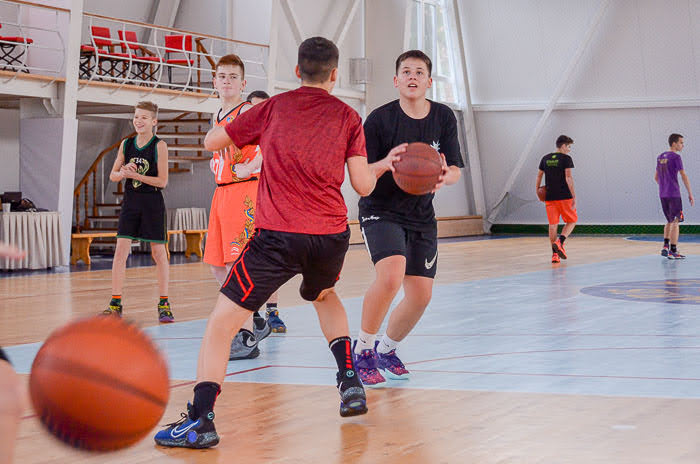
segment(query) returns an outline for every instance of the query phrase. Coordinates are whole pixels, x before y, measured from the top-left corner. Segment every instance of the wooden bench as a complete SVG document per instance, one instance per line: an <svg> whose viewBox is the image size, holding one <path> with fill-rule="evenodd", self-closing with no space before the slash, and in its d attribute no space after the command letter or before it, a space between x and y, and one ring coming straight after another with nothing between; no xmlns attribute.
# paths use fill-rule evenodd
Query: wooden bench
<svg viewBox="0 0 700 464"><path fill-rule="evenodd" d="M189 258L191 254L195 254L201 259L203 255L202 250L202 243L204 236L208 230L206 229L198 229L194 230L184 230L184 233L186 241L186 246L185 257Z"/></svg>
<svg viewBox="0 0 700 464"><path fill-rule="evenodd" d="M94 233L73 233L71 237L71 255L70 264L73 265L77 264L78 260L83 260L86 265L90 266L91 262L89 251L90 246L94 238L105 238L116 237L116 232L98 232Z"/></svg>
<svg viewBox="0 0 700 464"><path fill-rule="evenodd" d="M93 239L98 238L109 238L116 237L117 233L115 232L85 232L81 233L73 233L71 237L71 257L70 264L75 265L79 260L83 260L88 266L91 264L91 260L89 250ZM182 230L167 230L167 240L169 244L172 235L186 233ZM169 260L170 257L169 248L166 243L166 253ZM201 237L199 242L200 250L198 256L201 256ZM188 251L189 249L189 239L188 241ZM201 231L193 231L197 233Z"/></svg>

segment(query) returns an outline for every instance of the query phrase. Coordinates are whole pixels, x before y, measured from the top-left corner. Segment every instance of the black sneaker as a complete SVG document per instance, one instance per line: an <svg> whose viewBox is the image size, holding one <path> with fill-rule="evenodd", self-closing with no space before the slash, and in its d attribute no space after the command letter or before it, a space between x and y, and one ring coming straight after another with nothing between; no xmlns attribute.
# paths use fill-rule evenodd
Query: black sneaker
<svg viewBox="0 0 700 464"><path fill-rule="evenodd" d="M123 307L121 303L116 300L112 299L109 304L108 308L103 311L101 315L110 316L122 317Z"/></svg>
<svg viewBox="0 0 700 464"><path fill-rule="evenodd" d="M249 331L242 329L236 335L233 339L231 345L229 357L230 361L235 360L252 359L256 358L260 355L260 351L258 347L258 342L255 337Z"/></svg>
<svg viewBox="0 0 700 464"><path fill-rule="evenodd" d="M265 338L269 336L272 331L271 327L266 319L259 315L256 311L253 316L253 326L255 339L259 342Z"/></svg>
<svg viewBox="0 0 700 464"><path fill-rule="evenodd" d="M669 253L669 248L664 246L661 251L661 256L664 257L668 257Z"/></svg>
<svg viewBox="0 0 700 464"><path fill-rule="evenodd" d="M364 389L359 378L354 370L346 370L342 375L339 371L336 376L337 382L337 387L339 391L341 399L340 408L340 416L345 417L359 415L367 413L368 409L366 403L366 397Z"/></svg>
<svg viewBox="0 0 700 464"><path fill-rule="evenodd" d="M169 447L179 447L199 449L213 447L219 443L219 437L215 429L213 421L215 413L211 412L205 417L194 418L192 405L188 402L187 407L187 414L181 412L181 419L173 423L166 425L164 430L159 431L154 438L155 442L159 445Z"/></svg>

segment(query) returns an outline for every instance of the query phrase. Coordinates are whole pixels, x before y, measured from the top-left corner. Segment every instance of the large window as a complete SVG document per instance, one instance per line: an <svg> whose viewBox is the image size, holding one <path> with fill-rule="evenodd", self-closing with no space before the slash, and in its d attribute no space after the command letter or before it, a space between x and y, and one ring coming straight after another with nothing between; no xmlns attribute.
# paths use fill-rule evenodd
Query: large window
<svg viewBox="0 0 700 464"><path fill-rule="evenodd" d="M433 62L433 87L429 90L428 97L434 100L449 104L454 107L461 108L464 102L460 96L458 76L461 76L455 31L454 14L451 10L451 0L411 0L407 11L405 45L405 49L419 49L425 52Z"/></svg>

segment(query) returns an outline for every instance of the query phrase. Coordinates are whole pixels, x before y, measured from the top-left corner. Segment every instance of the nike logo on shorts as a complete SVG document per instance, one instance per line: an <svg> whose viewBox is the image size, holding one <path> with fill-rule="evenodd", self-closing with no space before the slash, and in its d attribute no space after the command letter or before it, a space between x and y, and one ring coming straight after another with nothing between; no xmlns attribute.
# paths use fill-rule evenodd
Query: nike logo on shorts
<svg viewBox="0 0 700 464"><path fill-rule="evenodd" d="M436 249L436 252L432 260L428 261L426 257L425 264L425 268L428 270L430 270L433 266L435 264L438 253Z"/></svg>

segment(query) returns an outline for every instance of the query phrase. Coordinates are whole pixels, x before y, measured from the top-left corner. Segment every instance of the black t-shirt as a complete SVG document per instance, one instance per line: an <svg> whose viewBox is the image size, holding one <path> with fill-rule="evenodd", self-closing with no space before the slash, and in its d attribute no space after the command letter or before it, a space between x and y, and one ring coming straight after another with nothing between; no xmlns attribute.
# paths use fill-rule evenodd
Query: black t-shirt
<svg viewBox="0 0 700 464"><path fill-rule="evenodd" d="M565 170L568 168L574 168L573 160L569 155L558 153L551 153L544 156L540 162L539 167L545 174L545 184L547 189L545 201L552 201L568 199L572 199L572 194L566 181Z"/></svg>
<svg viewBox="0 0 700 464"><path fill-rule="evenodd" d="M124 164L135 163L137 167L137 173L146 176L158 177L158 171L157 161L158 159L157 146L160 139L155 135L142 147L138 147L136 143L136 136L126 139L124 143L123 150L125 160ZM161 189L133 179L126 179L125 186L126 191L133 191L143 193L159 192Z"/></svg>
<svg viewBox="0 0 700 464"><path fill-rule="evenodd" d="M456 119L451 109L445 105L431 101L429 114L424 119L414 119L405 114L399 105L399 100L395 100L376 109L368 116L364 124L368 162L373 163L386 157L392 148L403 143L421 142L429 144L445 155L448 166L464 167L460 151L457 129ZM360 225L365 217L373 216L394 221L416 231L434 228L436 222L432 201L435 194L415 195L409 194L400 189L393 179L392 173L388 171L380 177L374 190L369 196L361 198L359 202Z"/></svg>

